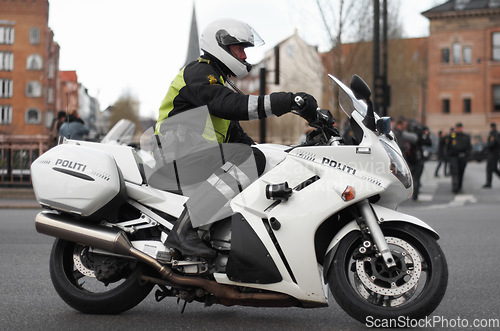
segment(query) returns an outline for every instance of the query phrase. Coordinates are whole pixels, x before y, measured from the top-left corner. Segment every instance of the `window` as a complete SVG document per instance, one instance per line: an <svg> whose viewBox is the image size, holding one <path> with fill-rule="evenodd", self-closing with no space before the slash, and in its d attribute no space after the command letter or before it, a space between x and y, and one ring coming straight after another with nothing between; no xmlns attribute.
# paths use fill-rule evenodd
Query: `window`
<svg viewBox="0 0 500 331"><path fill-rule="evenodd" d="M449 114L450 112L450 100L448 99L443 99L442 102L442 112L445 114Z"/></svg>
<svg viewBox="0 0 500 331"><path fill-rule="evenodd" d="M43 61L41 56L37 54L33 54L29 56L28 55L26 67L28 71L29 70L42 70L43 68Z"/></svg>
<svg viewBox="0 0 500 331"><path fill-rule="evenodd" d="M54 91L53 87L48 87L47 92L47 103L53 103L54 101Z"/></svg>
<svg viewBox="0 0 500 331"><path fill-rule="evenodd" d="M9 26L0 26L0 44L14 44L14 37L15 33L14 32L14 28Z"/></svg>
<svg viewBox="0 0 500 331"><path fill-rule="evenodd" d="M45 113L45 127L49 128L49 130L52 126L53 122L55 118L55 115L53 110L47 110Z"/></svg>
<svg viewBox="0 0 500 331"><path fill-rule="evenodd" d="M495 61L500 61L500 32L494 32L492 36L492 59Z"/></svg>
<svg viewBox="0 0 500 331"><path fill-rule="evenodd" d="M50 61L48 67L48 77L49 79L53 79L55 76L55 65L53 61Z"/></svg>
<svg viewBox="0 0 500 331"><path fill-rule="evenodd" d="M10 105L0 105L0 125L12 124L12 106Z"/></svg>
<svg viewBox="0 0 500 331"><path fill-rule="evenodd" d="M464 47L463 50L463 63L467 64L471 64L472 62L472 52L471 47Z"/></svg>
<svg viewBox="0 0 500 331"><path fill-rule="evenodd" d="M42 89L41 84L37 81L29 81L26 87L26 96L29 97L40 97L42 94Z"/></svg>
<svg viewBox="0 0 500 331"><path fill-rule="evenodd" d="M13 91L13 81L10 79L4 79L0 78L0 98L8 98L12 97Z"/></svg>
<svg viewBox="0 0 500 331"><path fill-rule="evenodd" d="M25 122L28 124L37 124L41 123L41 112L39 109L35 108L31 108L27 110L25 114Z"/></svg>
<svg viewBox="0 0 500 331"><path fill-rule="evenodd" d="M287 45L286 48L286 52L288 56L288 57L293 58L295 55L295 45Z"/></svg>
<svg viewBox="0 0 500 331"><path fill-rule="evenodd" d="M450 49L448 48L445 48L441 49L441 63L450 63Z"/></svg>
<svg viewBox="0 0 500 331"><path fill-rule="evenodd" d="M452 48L453 63L456 64L462 63L461 62L461 47L460 43L453 43Z"/></svg>
<svg viewBox="0 0 500 331"><path fill-rule="evenodd" d="M498 112L500 112L500 85L493 85L493 111Z"/></svg>
<svg viewBox="0 0 500 331"><path fill-rule="evenodd" d="M4 51L6 52L0 52L0 71L12 71L14 68L14 55L12 52L8 52Z"/></svg>
<svg viewBox="0 0 500 331"><path fill-rule="evenodd" d="M463 112L466 113L471 113L471 99L469 98L464 98L463 101Z"/></svg>
<svg viewBox="0 0 500 331"><path fill-rule="evenodd" d="M30 28L29 36L30 38L30 43L33 45L38 45L40 42L40 29L37 27L34 27Z"/></svg>

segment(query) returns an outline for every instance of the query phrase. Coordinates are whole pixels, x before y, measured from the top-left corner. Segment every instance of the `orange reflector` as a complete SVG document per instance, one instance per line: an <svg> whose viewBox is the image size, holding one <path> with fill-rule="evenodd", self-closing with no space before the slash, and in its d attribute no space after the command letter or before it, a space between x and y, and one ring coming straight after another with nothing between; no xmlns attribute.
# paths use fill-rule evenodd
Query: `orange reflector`
<svg viewBox="0 0 500 331"><path fill-rule="evenodd" d="M347 202L353 200L355 197L355 189L351 186L347 186L343 193L342 194L342 199Z"/></svg>

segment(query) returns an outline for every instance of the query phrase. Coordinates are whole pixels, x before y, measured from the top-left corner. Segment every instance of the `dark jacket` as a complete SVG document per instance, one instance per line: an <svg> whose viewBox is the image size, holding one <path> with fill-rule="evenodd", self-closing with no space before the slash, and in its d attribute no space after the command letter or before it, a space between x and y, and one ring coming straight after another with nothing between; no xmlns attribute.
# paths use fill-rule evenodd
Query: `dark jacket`
<svg viewBox="0 0 500 331"><path fill-rule="evenodd" d="M467 158L470 153L471 149L471 140L469 135L462 132L452 132L449 137L449 140L446 148L448 156L453 157Z"/></svg>
<svg viewBox="0 0 500 331"><path fill-rule="evenodd" d="M202 57L196 61L190 63L180 71L172 83L160 107L156 130L156 134L161 134L161 123L166 119L184 111L202 106L208 106L218 143L233 142L250 144L254 141L245 134L238 121L243 120L260 119L275 115L279 116L291 110L294 93L279 92L264 96L257 96L240 94L225 86L226 77L215 60Z"/></svg>
<svg viewBox="0 0 500 331"><path fill-rule="evenodd" d="M408 149L407 154L407 162L410 164L416 164L425 161L423 150L423 146L432 146L432 142L429 135L427 130L418 129L413 132L417 136L417 140L415 142L411 143Z"/></svg>
<svg viewBox="0 0 500 331"><path fill-rule="evenodd" d="M498 155L500 150L500 144L498 132L497 130L492 130L489 135L488 138L486 147L487 147L489 153L491 154Z"/></svg>

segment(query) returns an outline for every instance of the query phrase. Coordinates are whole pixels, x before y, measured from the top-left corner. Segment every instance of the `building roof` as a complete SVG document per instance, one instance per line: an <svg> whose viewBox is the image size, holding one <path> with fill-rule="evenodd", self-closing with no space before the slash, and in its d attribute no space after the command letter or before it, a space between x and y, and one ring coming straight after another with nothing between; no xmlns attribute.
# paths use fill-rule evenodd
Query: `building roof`
<svg viewBox="0 0 500 331"><path fill-rule="evenodd" d="M59 71L61 81L69 81L78 82L77 77L76 71Z"/></svg>
<svg viewBox="0 0 500 331"><path fill-rule="evenodd" d="M440 17L444 15L468 14L481 12L486 11L490 12L491 10L500 11L500 0L451 0L421 13L424 16L430 18Z"/></svg>

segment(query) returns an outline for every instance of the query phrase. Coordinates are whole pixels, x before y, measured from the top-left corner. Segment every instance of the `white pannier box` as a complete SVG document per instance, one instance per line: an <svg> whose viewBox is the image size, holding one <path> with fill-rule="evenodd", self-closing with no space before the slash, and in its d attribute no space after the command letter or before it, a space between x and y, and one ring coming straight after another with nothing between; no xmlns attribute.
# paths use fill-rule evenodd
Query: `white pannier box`
<svg viewBox="0 0 500 331"><path fill-rule="evenodd" d="M32 163L31 170L33 187L37 199L40 204L48 208L76 214L86 217L96 214L106 214L106 209L117 209L115 202L121 204L125 197L124 181L113 157L108 153L95 149L88 148L83 146L62 144L49 150Z"/></svg>

